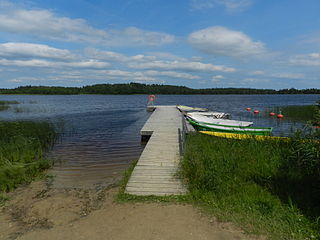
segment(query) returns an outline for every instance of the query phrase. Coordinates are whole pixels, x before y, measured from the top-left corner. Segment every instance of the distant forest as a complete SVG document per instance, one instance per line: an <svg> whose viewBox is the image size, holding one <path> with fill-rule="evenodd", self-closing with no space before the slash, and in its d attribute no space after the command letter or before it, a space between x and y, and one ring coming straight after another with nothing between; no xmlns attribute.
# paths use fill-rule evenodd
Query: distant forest
<svg viewBox="0 0 320 240"><path fill-rule="evenodd" d="M277 90L269 89L238 88L218 88L198 89L194 89L183 86L152 84L151 85L136 83L130 83L126 84L98 84L89 86L77 87L67 87L45 86L23 86L12 89L0 89L0 94L33 94L56 95L67 95L90 94L112 94L116 95L123 94L320 94L320 89L307 89L299 90L294 88Z"/></svg>

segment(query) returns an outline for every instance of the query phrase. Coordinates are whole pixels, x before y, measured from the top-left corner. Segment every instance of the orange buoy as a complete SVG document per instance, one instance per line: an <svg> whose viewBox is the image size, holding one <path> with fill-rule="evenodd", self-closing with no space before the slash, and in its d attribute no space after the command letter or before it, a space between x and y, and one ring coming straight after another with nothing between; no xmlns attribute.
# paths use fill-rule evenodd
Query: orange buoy
<svg viewBox="0 0 320 240"><path fill-rule="evenodd" d="M248 111L251 111L251 108L249 107L245 109Z"/></svg>
<svg viewBox="0 0 320 240"><path fill-rule="evenodd" d="M281 113L277 115L277 118L283 118L285 116L281 114Z"/></svg>
<svg viewBox="0 0 320 240"><path fill-rule="evenodd" d="M271 116L275 116L275 113L274 112L270 112L269 115Z"/></svg>
<svg viewBox="0 0 320 240"><path fill-rule="evenodd" d="M259 114L261 112L258 110L254 110L254 114Z"/></svg>

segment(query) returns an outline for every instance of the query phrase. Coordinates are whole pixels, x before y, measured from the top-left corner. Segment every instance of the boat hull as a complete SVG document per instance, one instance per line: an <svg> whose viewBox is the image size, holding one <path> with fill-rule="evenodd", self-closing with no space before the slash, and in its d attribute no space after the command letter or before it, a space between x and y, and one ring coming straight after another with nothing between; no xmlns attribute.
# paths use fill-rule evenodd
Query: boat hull
<svg viewBox="0 0 320 240"><path fill-rule="evenodd" d="M261 140L261 141L265 140L284 141L286 142L290 140L290 138L286 137L268 136L258 136L242 134L230 133L215 132L209 131L199 131L200 133L212 136L226 138L242 140L245 139L249 139L253 138L256 140Z"/></svg>
<svg viewBox="0 0 320 240"><path fill-rule="evenodd" d="M212 124L208 125L203 123L199 123L187 117L187 121L198 131L210 131L214 132L231 133L242 134L251 135L270 136L272 131L272 128L265 128L251 127L231 126Z"/></svg>

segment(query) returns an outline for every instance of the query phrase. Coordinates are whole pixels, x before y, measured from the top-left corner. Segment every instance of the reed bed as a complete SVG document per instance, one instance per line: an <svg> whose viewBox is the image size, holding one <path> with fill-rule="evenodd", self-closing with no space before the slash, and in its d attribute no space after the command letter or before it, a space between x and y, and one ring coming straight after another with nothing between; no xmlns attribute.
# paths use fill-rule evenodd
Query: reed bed
<svg viewBox="0 0 320 240"><path fill-rule="evenodd" d="M270 109L269 108L266 112L266 115L269 115L269 112L282 113L285 117L285 118L293 121L306 122L314 120L317 107L316 105L302 105L300 106L289 106L277 107Z"/></svg>
<svg viewBox="0 0 320 240"><path fill-rule="evenodd" d="M221 220L234 222L250 233L267 235L269 239L320 239L319 219L320 213L319 205L320 199L320 159L319 134L304 136L298 134L290 142L278 141L257 141L253 138L244 140L228 139L196 134L188 136L186 150L182 166L182 173L188 183L190 192L195 202L199 204L207 211L214 214Z"/></svg>
<svg viewBox="0 0 320 240"><path fill-rule="evenodd" d="M8 109L9 109L11 104L19 104L19 102L17 101L7 101L1 100L0 103L0 111L4 111Z"/></svg>
<svg viewBox="0 0 320 240"><path fill-rule="evenodd" d="M50 161L45 156L45 152L51 148L57 137L54 127L51 123L45 122L18 121L16 122L0 122L0 192L6 192L12 190L19 184L29 182L37 176L42 173L42 171L50 166Z"/></svg>

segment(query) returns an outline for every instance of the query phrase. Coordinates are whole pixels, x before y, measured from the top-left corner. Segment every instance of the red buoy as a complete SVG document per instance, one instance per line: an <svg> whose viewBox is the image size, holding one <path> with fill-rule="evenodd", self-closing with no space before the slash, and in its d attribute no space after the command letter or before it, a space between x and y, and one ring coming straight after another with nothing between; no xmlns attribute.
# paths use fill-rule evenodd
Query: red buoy
<svg viewBox="0 0 320 240"><path fill-rule="evenodd" d="M251 108L249 107L245 109L248 111L251 111Z"/></svg>
<svg viewBox="0 0 320 240"><path fill-rule="evenodd" d="M270 112L269 115L271 116L275 116L275 113L274 112Z"/></svg>
<svg viewBox="0 0 320 240"><path fill-rule="evenodd" d="M260 111L259 110L255 110L254 113L255 114L259 114Z"/></svg>
<svg viewBox="0 0 320 240"><path fill-rule="evenodd" d="M154 101L156 97L154 96L156 95L149 95L148 98L149 101Z"/></svg>
<svg viewBox="0 0 320 240"><path fill-rule="evenodd" d="M281 114L281 113L277 115L277 118L283 118L285 116Z"/></svg>

